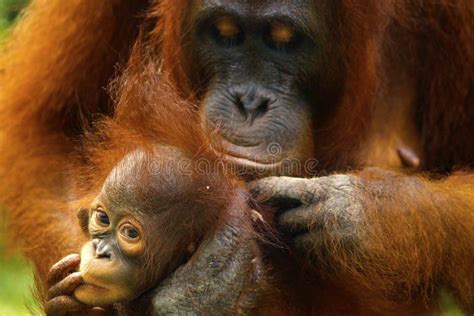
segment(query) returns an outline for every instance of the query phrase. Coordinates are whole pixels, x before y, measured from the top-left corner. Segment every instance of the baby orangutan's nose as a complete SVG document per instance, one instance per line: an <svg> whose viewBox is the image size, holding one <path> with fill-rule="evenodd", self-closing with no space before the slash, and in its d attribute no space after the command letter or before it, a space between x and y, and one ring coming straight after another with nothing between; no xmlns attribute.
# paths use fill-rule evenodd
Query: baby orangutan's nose
<svg viewBox="0 0 474 316"><path fill-rule="evenodd" d="M93 243L95 250L95 257L96 259L105 258L110 259L112 254L110 244L104 239L96 239L91 243Z"/></svg>

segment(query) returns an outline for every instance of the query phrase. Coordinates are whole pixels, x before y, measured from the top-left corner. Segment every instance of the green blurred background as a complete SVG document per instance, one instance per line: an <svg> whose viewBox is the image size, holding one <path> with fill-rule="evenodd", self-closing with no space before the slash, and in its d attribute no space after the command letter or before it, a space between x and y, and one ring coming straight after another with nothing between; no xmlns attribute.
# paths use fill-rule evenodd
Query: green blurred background
<svg viewBox="0 0 474 316"><path fill-rule="evenodd" d="M41 314L39 311L34 299L33 290L34 285L32 267L19 255L7 250L3 241L5 232L5 221L4 214L0 212L0 316L12 316L35 315ZM0 43L8 36L8 30L17 20L22 8L27 4L28 0L0 0ZM443 315L455 316L462 314L451 302L445 294L443 297ZM100 2L105 0L96 0Z"/></svg>
<svg viewBox="0 0 474 316"><path fill-rule="evenodd" d="M0 31L3 36L10 25L14 22L22 8L27 4L28 0L0 0Z"/></svg>

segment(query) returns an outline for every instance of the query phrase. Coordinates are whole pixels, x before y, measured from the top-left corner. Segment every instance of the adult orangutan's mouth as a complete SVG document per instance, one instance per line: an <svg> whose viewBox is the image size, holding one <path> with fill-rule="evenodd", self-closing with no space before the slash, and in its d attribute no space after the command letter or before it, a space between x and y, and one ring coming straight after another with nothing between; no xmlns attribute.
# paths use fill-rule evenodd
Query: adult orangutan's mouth
<svg viewBox="0 0 474 316"><path fill-rule="evenodd" d="M264 168L270 168L281 165L282 160L278 152L278 155L272 154L268 152L267 148L262 149L262 145L248 146L240 146L225 140L221 142L223 153L225 158L235 162L243 165Z"/></svg>
<svg viewBox="0 0 474 316"><path fill-rule="evenodd" d="M232 170L237 174L245 177L258 178L278 174L283 165L283 160L271 156L266 153L262 155L261 147L257 146L253 147L243 147L224 141L222 144L222 157L227 163L231 164Z"/></svg>
<svg viewBox="0 0 474 316"><path fill-rule="evenodd" d="M265 163L259 162L246 158L242 157L238 157L224 153L223 158L226 162L231 164L232 169L235 174L246 179L250 180L279 174L281 169L283 169L283 161L272 163Z"/></svg>
<svg viewBox="0 0 474 316"><path fill-rule="evenodd" d="M284 161L280 161L273 163L259 162L248 158L235 156L227 154L224 154L224 159L236 165L244 167L248 167L250 169L264 169L262 170L271 169L275 169L281 166L283 162Z"/></svg>

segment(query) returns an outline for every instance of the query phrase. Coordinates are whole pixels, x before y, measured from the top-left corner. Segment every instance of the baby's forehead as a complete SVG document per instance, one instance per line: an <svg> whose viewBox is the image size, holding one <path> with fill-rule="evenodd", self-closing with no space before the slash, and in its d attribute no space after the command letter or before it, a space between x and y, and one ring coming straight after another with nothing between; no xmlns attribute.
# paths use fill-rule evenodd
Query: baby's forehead
<svg viewBox="0 0 474 316"><path fill-rule="evenodd" d="M191 190L192 177L189 170L186 170L184 166L188 166L186 155L177 148L169 146L164 146L149 152L140 149L129 153L115 166L108 176L104 184L102 191L109 201L120 204L124 206L142 206L149 203L154 204L162 200L166 200L183 194L192 193L187 191Z"/></svg>

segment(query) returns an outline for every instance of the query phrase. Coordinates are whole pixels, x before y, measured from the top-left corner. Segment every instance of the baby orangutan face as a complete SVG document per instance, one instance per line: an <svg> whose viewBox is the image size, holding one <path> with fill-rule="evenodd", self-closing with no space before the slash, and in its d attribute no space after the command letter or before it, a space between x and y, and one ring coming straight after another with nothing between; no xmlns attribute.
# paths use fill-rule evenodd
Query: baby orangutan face
<svg viewBox="0 0 474 316"><path fill-rule="evenodd" d="M90 235L90 241L83 246L81 253L81 263L80 268L85 284L76 289L75 295L78 300L89 305L101 306L132 299L141 293L150 285L144 282L143 274L145 241L143 237L144 227L138 218L129 213L111 208L99 198L93 205L90 211L82 208L80 216L88 221L88 231Z"/></svg>
<svg viewBox="0 0 474 316"><path fill-rule="evenodd" d="M219 187L213 177L199 176L179 170L177 161L185 156L179 151L165 146L151 155L139 150L130 153L114 168L107 178L99 195L88 209L81 209L78 215L83 229L89 237L89 241L82 247L80 270L85 283L77 288L74 295L80 302L94 306L101 306L133 300L158 284L161 279L174 271L181 263L185 262L210 225L215 221L222 206L217 202L211 203L205 198L205 194L219 195L212 188ZM201 203L196 202L198 196L205 202ZM156 172L164 169L167 172Z"/></svg>

